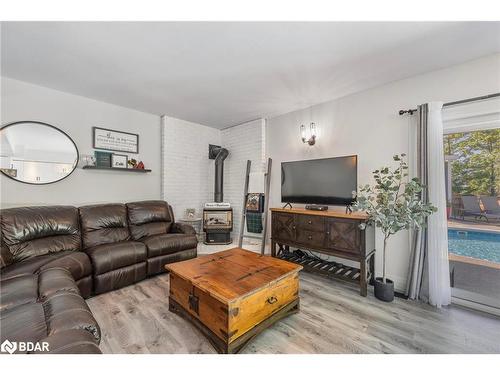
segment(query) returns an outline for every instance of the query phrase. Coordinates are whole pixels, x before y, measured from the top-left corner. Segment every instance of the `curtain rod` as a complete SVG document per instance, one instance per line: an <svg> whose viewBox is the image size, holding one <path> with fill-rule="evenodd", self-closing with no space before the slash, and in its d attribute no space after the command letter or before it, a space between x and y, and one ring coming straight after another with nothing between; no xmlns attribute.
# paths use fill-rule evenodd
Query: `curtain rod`
<svg viewBox="0 0 500 375"><path fill-rule="evenodd" d="M484 100L496 97L500 97L500 93L495 93L491 94L462 100L444 103L443 106L444 107L467 103L477 101ZM407 113L412 116L417 110L418 109L409 109L407 110L401 110L399 111L399 115L403 115Z"/></svg>

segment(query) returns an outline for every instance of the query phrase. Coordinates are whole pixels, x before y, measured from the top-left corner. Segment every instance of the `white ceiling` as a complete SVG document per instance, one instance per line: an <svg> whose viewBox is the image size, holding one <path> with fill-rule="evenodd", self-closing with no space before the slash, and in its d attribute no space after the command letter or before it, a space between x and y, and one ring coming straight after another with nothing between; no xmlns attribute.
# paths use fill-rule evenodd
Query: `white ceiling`
<svg viewBox="0 0 500 375"><path fill-rule="evenodd" d="M271 117L399 79L462 62L500 51L500 22L474 22L408 22L313 22L262 23L256 22L2 22L1 73L5 76L151 113L168 115L218 128L223 128L261 117Z"/></svg>

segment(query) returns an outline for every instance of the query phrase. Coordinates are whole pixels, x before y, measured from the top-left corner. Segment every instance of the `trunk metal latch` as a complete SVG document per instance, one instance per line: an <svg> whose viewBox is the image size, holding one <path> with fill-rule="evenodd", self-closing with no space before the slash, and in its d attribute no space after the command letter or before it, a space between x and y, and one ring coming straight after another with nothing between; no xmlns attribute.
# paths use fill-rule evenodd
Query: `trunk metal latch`
<svg viewBox="0 0 500 375"><path fill-rule="evenodd" d="M197 314L199 314L199 297L194 295L194 287L193 290L190 292L188 300L189 306L189 308Z"/></svg>

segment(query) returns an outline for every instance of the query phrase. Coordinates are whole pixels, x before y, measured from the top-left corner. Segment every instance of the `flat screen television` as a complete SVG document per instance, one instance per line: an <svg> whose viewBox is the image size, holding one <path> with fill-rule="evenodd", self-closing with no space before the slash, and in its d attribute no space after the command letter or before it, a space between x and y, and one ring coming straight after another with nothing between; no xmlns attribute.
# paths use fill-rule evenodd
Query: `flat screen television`
<svg viewBox="0 0 500 375"><path fill-rule="evenodd" d="M357 190L357 155L352 156L307 160L287 162L281 162L281 200L285 203L295 203L329 205L351 205L355 200L352 195L352 192Z"/></svg>

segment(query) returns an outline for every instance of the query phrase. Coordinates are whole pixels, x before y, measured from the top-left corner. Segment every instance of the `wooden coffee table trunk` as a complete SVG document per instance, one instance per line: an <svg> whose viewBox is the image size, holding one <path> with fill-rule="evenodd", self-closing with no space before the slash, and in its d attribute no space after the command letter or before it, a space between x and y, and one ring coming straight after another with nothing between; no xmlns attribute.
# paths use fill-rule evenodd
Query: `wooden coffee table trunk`
<svg viewBox="0 0 500 375"><path fill-rule="evenodd" d="M237 353L256 335L280 319L299 310L299 271L303 268L298 265L275 258L264 256L239 248L229 250L165 266L170 272L170 284L169 309L190 321L207 337L219 353Z"/></svg>

